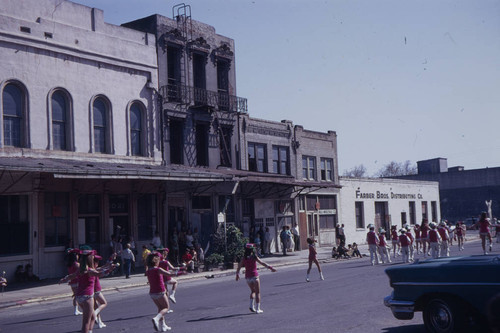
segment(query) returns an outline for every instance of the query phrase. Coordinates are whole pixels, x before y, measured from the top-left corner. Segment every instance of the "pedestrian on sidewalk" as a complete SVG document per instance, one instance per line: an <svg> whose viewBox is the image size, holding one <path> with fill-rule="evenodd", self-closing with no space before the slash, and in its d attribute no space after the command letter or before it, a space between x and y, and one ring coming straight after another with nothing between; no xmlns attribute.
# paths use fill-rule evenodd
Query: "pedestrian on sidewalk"
<svg viewBox="0 0 500 333"><path fill-rule="evenodd" d="M259 314L264 312L260 307L261 302L260 287L260 281L259 276L257 270L257 263L258 263L269 269L273 272L276 272L276 269L259 259L256 253L254 244L248 243L245 248L244 256L239 263L237 268L236 275L236 281L240 280L239 273L242 267L245 267L245 276L246 280L251 292L250 295L250 304L249 308L251 312L255 312Z"/></svg>
<svg viewBox="0 0 500 333"><path fill-rule="evenodd" d="M321 267L318 260L317 259L317 252L315 246L315 244L316 240L309 238L307 238L307 240L309 251L308 264L308 268L306 277L306 281L308 282L310 281L309 276L312 267L312 263L315 263L318 269L319 274L321 280L324 280L324 277L322 273Z"/></svg>
<svg viewBox="0 0 500 333"><path fill-rule="evenodd" d="M145 272L150 286L149 294L153 301L157 307L158 311L157 315L152 320L155 331L166 331L171 329L171 327L167 326L164 316L169 310L169 301L166 295L166 291L164 281L164 276L176 276L176 274L167 271L159 267L160 259L160 254L157 252L153 252L148 256L147 261L148 270Z"/></svg>
<svg viewBox="0 0 500 333"><path fill-rule="evenodd" d="M124 263L124 267L125 273L127 279L130 278L131 268L132 262L135 262L135 258L134 254L131 249L131 245L132 244L128 243L125 245L125 249L122 252L121 256Z"/></svg>
<svg viewBox="0 0 500 333"><path fill-rule="evenodd" d="M264 254L268 255L271 254L271 248L270 250L272 238L269 228L270 227L266 227L265 229L264 240Z"/></svg>
<svg viewBox="0 0 500 333"><path fill-rule="evenodd" d="M282 246L282 251L284 256L288 255L287 254L287 249L289 240L289 235L287 232L286 226L283 226L280 235L280 239Z"/></svg>

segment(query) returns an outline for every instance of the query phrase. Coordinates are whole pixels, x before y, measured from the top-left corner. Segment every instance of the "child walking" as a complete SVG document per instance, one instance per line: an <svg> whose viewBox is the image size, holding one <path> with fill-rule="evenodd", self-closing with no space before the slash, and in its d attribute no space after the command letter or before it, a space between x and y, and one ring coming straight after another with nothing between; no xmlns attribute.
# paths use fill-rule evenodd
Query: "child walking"
<svg viewBox="0 0 500 333"><path fill-rule="evenodd" d="M316 256L317 256L317 252L314 244L316 241L310 238L307 238L306 242L307 241L309 249L308 268L306 277L306 281L308 282L310 281L309 276L312 267L312 263L315 263L318 269L321 281L322 280L324 280L324 276L323 276L321 268Z"/></svg>
<svg viewBox="0 0 500 333"><path fill-rule="evenodd" d="M260 281L259 276L257 270L257 263L258 263L269 269L273 272L276 272L276 269L260 260L256 253L255 246L254 244L247 244L245 250L244 256L240 262L239 262L236 274L236 281L240 280L239 273L242 267L245 267L245 276L246 280L251 292L250 295L250 304L249 308L251 312L254 312L258 314L263 313L263 311L260 307L261 296L260 295ZM256 302L256 308L254 307Z"/></svg>

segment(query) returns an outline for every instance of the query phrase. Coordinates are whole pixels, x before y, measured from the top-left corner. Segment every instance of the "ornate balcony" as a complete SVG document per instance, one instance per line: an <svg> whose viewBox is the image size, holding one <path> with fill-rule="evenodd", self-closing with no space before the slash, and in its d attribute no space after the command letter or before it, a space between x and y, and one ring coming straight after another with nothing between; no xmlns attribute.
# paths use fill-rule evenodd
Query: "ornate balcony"
<svg viewBox="0 0 500 333"><path fill-rule="evenodd" d="M174 84L168 84L160 88L160 93L164 102L183 104L197 106L207 106L215 108L221 111L248 113L247 103L247 99L235 96L222 92L209 91L205 89L182 85Z"/></svg>

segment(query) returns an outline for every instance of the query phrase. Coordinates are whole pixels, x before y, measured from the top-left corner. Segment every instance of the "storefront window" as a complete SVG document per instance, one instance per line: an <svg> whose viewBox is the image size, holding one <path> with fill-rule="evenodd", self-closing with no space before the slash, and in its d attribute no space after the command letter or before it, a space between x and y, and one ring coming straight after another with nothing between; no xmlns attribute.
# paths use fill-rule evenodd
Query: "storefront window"
<svg viewBox="0 0 500 333"><path fill-rule="evenodd" d="M145 194L140 196L137 202L138 218L137 224L138 230L138 240L144 241L152 238L157 219L156 198L156 194Z"/></svg>
<svg viewBox="0 0 500 333"><path fill-rule="evenodd" d="M30 232L29 219L28 196L0 196L0 256L16 255L29 254L29 236Z"/></svg>
<svg viewBox="0 0 500 333"><path fill-rule="evenodd" d="M56 192L54 193L46 193L44 203L45 227L45 247L62 246L67 244L70 236L69 217L69 193Z"/></svg>

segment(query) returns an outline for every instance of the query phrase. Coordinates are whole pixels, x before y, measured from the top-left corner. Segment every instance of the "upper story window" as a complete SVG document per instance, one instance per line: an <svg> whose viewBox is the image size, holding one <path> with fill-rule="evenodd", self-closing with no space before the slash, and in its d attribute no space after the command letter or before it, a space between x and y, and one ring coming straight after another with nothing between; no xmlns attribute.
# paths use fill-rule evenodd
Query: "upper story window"
<svg viewBox="0 0 500 333"><path fill-rule="evenodd" d="M289 152L289 148L285 146L273 146L273 173L281 174L285 175L289 175L290 173Z"/></svg>
<svg viewBox="0 0 500 333"><path fill-rule="evenodd" d="M101 153L111 153L111 148L110 115L108 103L102 98L96 98L93 103L93 118L94 148L94 152Z"/></svg>
<svg viewBox="0 0 500 333"><path fill-rule="evenodd" d="M266 149L267 149L265 144L253 143L248 143L248 159L249 171L267 172L267 156Z"/></svg>
<svg viewBox="0 0 500 333"><path fill-rule="evenodd" d="M22 88L15 84L11 83L6 85L3 90L2 96L3 104L2 102L3 111L2 109L3 123L3 146L26 147L27 138L26 137L26 117L27 113L26 98L26 93Z"/></svg>
<svg viewBox="0 0 500 333"><path fill-rule="evenodd" d="M131 105L130 110L130 151L133 156L144 156L145 151L144 150L145 143L145 139L143 127L144 122L143 120L144 116L143 108L140 103L136 102Z"/></svg>
<svg viewBox="0 0 500 333"><path fill-rule="evenodd" d="M168 101L179 101L181 98L181 69L181 51L179 47L172 46L168 45L167 48L167 61L168 93Z"/></svg>
<svg viewBox="0 0 500 333"><path fill-rule="evenodd" d="M221 165L227 167L231 167L232 165L231 143L231 139L233 128L229 126L221 126L219 130L219 137L220 163Z"/></svg>
<svg viewBox="0 0 500 333"><path fill-rule="evenodd" d="M311 156L304 156L303 155L302 160L303 179L312 180L316 180L316 158Z"/></svg>
<svg viewBox="0 0 500 333"><path fill-rule="evenodd" d="M170 151L170 164L183 164L184 144L184 121L180 119L169 118L168 125L169 123L169 135L170 145L169 143Z"/></svg>
<svg viewBox="0 0 500 333"><path fill-rule="evenodd" d="M205 68L207 60L206 55L197 53L193 53L192 62L193 60L193 84L195 88L206 89L206 68Z"/></svg>
<svg viewBox="0 0 500 333"><path fill-rule="evenodd" d="M333 159L325 158L321 158L321 180L326 181L333 181Z"/></svg>
<svg viewBox="0 0 500 333"><path fill-rule="evenodd" d="M196 152L196 161L198 166L209 166L209 154L208 149L209 149L208 145L209 139L209 124L204 122L197 122L195 128Z"/></svg>
<svg viewBox="0 0 500 333"><path fill-rule="evenodd" d="M70 104L68 96L63 90L56 90L51 96L51 109L52 131L52 148L55 150L71 150L71 119Z"/></svg>

